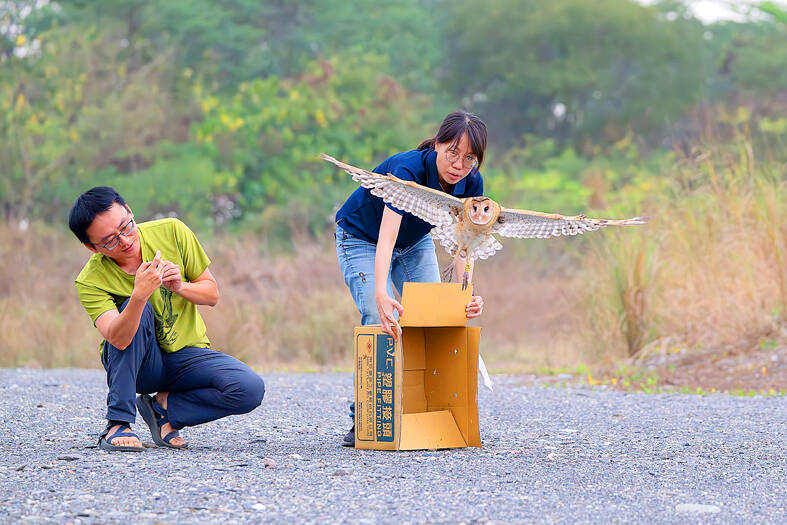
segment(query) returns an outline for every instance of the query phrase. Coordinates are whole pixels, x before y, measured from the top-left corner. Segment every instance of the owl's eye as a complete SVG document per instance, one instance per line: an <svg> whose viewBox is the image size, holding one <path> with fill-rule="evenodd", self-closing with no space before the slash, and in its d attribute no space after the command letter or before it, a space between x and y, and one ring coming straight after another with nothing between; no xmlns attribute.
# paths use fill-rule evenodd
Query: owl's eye
<svg viewBox="0 0 787 525"><path fill-rule="evenodd" d="M487 205L484 209L484 212L488 212L489 211L489 207Z"/></svg>

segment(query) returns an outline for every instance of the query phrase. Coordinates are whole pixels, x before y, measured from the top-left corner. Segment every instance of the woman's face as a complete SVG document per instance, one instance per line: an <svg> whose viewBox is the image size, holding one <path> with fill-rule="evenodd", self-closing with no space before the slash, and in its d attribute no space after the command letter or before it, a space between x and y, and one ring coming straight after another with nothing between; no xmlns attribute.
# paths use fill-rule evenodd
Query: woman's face
<svg viewBox="0 0 787 525"><path fill-rule="evenodd" d="M454 146L451 142L445 143L436 143L435 148L437 155L436 163L439 176L442 182L449 185L454 185L468 175L478 163L476 155L472 152L467 133L463 134L458 143Z"/></svg>

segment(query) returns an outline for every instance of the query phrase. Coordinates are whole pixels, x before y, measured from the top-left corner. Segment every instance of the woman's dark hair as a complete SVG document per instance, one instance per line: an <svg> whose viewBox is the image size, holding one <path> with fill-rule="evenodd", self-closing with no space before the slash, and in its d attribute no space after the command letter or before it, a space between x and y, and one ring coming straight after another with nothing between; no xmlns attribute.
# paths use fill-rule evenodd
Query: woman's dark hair
<svg viewBox="0 0 787 525"><path fill-rule="evenodd" d="M434 148L436 143L452 143L454 146L460 142L462 136L467 132L471 150L478 159L478 167L482 164L487 141L487 129L485 123L477 116L471 113L464 111L455 111L446 116L439 129L435 137L423 141L418 145L417 149L422 150Z"/></svg>
<svg viewBox="0 0 787 525"><path fill-rule="evenodd" d="M125 201L112 187L95 187L80 195L76 200L69 213L69 226L71 230L80 241L85 244L92 244L87 235L86 231L92 223L96 215L109 210L114 203L118 203L122 206L127 206Z"/></svg>

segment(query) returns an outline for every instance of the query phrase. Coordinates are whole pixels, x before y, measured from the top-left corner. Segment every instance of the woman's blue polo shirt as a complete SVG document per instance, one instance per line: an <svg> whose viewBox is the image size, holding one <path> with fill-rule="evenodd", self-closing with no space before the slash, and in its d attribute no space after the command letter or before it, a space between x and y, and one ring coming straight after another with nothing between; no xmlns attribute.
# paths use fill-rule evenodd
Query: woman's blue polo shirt
<svg viewBox="0 0 787 525"><path fill-rule="evenodd" d="M385 205L402 216L402 220L395 246L400 249L412 246L432 229L432 225L410 214L384 203L382 199L372 195L369 189L361 187L353 192L336 214L336 223L349 234L372 243L377 243L383 213ZM374 169L375 173L385 174L390 173L400 179L411 181L439 191L443 191L440 185L436 162L437 152L432 148L424 150L414 150L397 154L387 159ZM459 198L483 195L483 180L480 173L474 172L454 185L450 194Z"/></svg>

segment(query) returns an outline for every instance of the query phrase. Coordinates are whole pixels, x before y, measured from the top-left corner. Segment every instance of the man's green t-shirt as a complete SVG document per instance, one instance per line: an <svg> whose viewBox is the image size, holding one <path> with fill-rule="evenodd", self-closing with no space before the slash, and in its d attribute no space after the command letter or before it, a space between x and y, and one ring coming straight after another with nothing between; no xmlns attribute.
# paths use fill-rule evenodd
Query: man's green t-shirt
<svg viewBox="0 0 787 525"><path fill-rule="evenodd" d="M138 233L143 261L151 261L159 249L161 253L161 259L171 261L180 267L183 281L192 281L202 274L209 265L210 260L194 234L186 225L177 219L168 218L138 224ZM195 304L162 286L147 299L152 305L155 316L156 336L160 347L167 352L173 352L188 346L208 348L210 344L206 334L206 327ZM96 253L91 257L78 276L75 281L80 300L94 324L99 316L109 310L118 309L133 291L135 277L126 273L109 257Z"/></svg>

